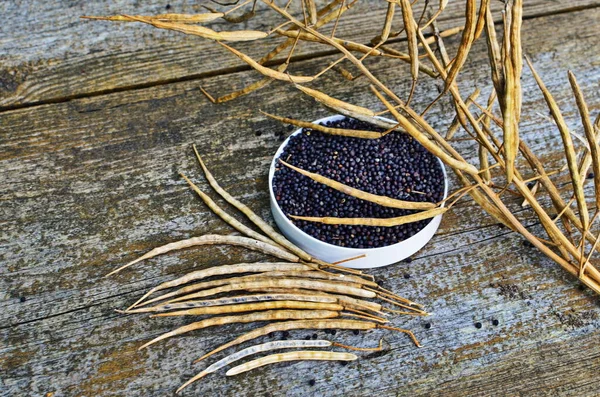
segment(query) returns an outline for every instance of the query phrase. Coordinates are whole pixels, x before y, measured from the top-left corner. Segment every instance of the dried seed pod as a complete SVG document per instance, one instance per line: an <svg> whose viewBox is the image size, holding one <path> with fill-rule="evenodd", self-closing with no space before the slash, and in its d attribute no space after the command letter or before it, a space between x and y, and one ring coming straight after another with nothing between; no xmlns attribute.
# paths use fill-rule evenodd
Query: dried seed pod
<svg viewBox="0 0 600 397"><path fill-rule="evenodd" d="M220 17L229 23L234 23L232 24L240 23L244 22L254 17L256 13L255 12L255 8L256 2L254 2L252 9L249 10L242 14L238 16L231 16L227 14L224 14ZM200 5L204 8L214 13L217 12L217 11L205 5Z"/></svg>
<svg viewBox="0 0 600 397"><path fill-rule="evenodd" d="M310 23L311 25L315 25L317 22L318 17L317 12L316 6L314 0L303 0L304 4L305 7L308 12Z"/></svg>
<svg viewBox="0 0 600 397"><path fill-rule="evenodd" d="M240 246L270 255L292 262L299 262L300 258L280 248L257 240L239 236L206 235L195 237L167 244L156 248L150 251L133 261L109 273L107 277L137 263L171 251L183 249L195 246L208 245L231 245Z"/></svg>
<svg viewBox="0 0 600 397"><path fill-rule="evenodd" d="M363 330L368 330L378 328L391 330L406 333L417 346L421 347L414 335L410 331L398 328L382 325L367 321L342 319L318 319L316 320L307 320L291 321L269 324L263 327L251 331L229 342L222 345L193 362L196 363L219 352L228 348L257 338L273 332L282 331L287 331L297 329L340 329Z"/></svg>
<svg viewBox="0 0 600 397"><path fill-rule="evenodd" d="M456 107L456 115L451 124L447 132L446 137L447 140L452 139L452 138L460 126L463 126L467 131L467 122L466 118L460 109L460 107ZM481 92L479 88L476 88L473 92L467 99L465 102L468 107L476 101Z"/></svg>
<svg viewBox="0 0 600 397"><path fill-rule="evenodd" d="M211 10L211 13L199 14L160 14L152 16L148 16L136 15L135 18L139 18L161 22L172 22L192 24L197 23L204 23L213 21L224 16L223 13ZM82 16L83 19L104 20L108 21L131 22L136 22L138 21L128 16L120 15L113 16Z"/></svg>
<svg viewBox="0 0 600 397"><path fill-rule="evenodd" d="M245 303L270 301L285 300L290 300L310 302L333 303L339 302L339 300L333 296L284 293L271 293L269 294L243 295L206 300L192 301L139 308L125 311L126 314L135 313L162 312L172 310L198 308L218 306L222 306Z"/></svg>
<svg viewBox="0 0 600 397"><path fill-rule="evenodd" d="M474 40L477 40L480 36L484 29L487 9L489 8L489 0L481 0L480 5L474 36Z"/></svg>
<svg viewBox="0 0 600 397"><path fill-rule="evenodd" d="M198 374L190 379L177 389L176 393L178 393L187 386L209 374L213 373L226 366L232 363L240 360L251 355L268 351L280 349L318 347L328 347L332 346L332 342L325 340L283 340L281 341L274 341L252 346L241 350L237 352L227 356L220 360L214 363Z"/></svg>
<svg viewBox="0 0 600 397"><path fill-rule="evenodd" d="M352 112L353 114L357 114L370 117L374 117L376 116L375 112L371 111L370 109L348 103L332 97L320 91L303 86L299 84L295 84L295 87L302 91L304 93L310 96L327 107L335 109L341 109Z"/></svg>
<svg viewBox="0 0 600 397"><path fill-rule="evenodd" d="M220 41L218 41L219 44L228 50L250 66L255 69L262 74L273 79L296 83L304 83L309 82L314 80L314 76L295 76L283 73L276 70L271 69L267 67L263 66L247 55L239 51L232 47L227 45Z"/></svg>
<svg viewBox="0 0 600 397"><path fill-rule="evenodd" d="M413 82L411 88L409 96L406 103L409 104L414 93L414 92L418 78L419 66L418 43L416 30L418 27L414 19L411 5L409 0L400 0L402 11L404 24L407 35L408 48L411 61L411 74Z"/></svg>
<svg viewBox="0 0 600 397"><path fill-rule="evenodd" d="M480 168L482 171L481 178L487 183L489 183L491 179L491 174L489 170L489 166L488 153L487 149L482 145L479 145L478 150L478 155L480 164Z"/></svg>
<svg viewBox="0 0 600 397"><path fill-rule="evenodd" d="M587 231L589 224L589 216L583 188L583 182L580 178L575 152L572 141L571 135L568 127L557 104L549 91L548 91L540 77L537 73L528 57L526 57L527 62L532 73L544 97L559 131L561 135L572 182L574 192L576 199L582 226Z"/></svg>
<svg viewBox="0 0 600 397"><path fill-rule="evenodd" d="M349 283L338 283L331 281L324 281L308 280L289 278L279 278L275 279L268 279L264 280L240 282L233 284L202 291L187 295L169 301L166 303L172 303L215 295L219 293L251 289L272 288L283 288L290 289L299 288L340 293L355 296L366 298L372 298L377 297L375 293L360 288L360 285L353 285ZM160 299L156 297L153 301Z"/></svg>
<svg viewBox="0 0 600 397"><path fill-rule="evenodd" d="M600 147L599 147L596 134L590 118L588 107L574 74L569 70L568 75L569 79L576 101L589 148L589 151L593 167L594 176L596 208L600 208Z"/></svg>
<svg viewBox="0 0 600 397"><path fill-rule="evenodd" d="M274 332L283 331L288 331L296 329L342 329L365 330L374 329L378 326L376 323L358 320L337 319L333 320L320 320L311 320L289 321L269 324L260 328L255 329L235 339L216 348L193 362L196 363L201 361L223 350Z"/></svg>
<svg viewBox="0 0 600 397"><path fill-rule="evenodd" d="M299 256L298 257L307 262L312 262L321 266L335 269L341 271L354 274L362 274L362 272L357 270L342 267L326 263L316 259L292 243L283 236L277 232L248 207L232 196L220 186L203 162L194 144L193 149L207 179L212 188L228 202L241 212L269 237L281 246Z"/></svg>
<svg viewBox="0 0 600 397"><path fill-rule="evenodd" d="M243 234L249 237L262 242L282 248L269 238L261 234L256 232L243 224L226 212L220 207L207 195L203 192L190 180L184 175L181 172L180 175L192 188L210 209L228 224L230 225Z"/></svg>
<svg viewBox="0 0 600 397"><path fill-rule="evenodd" d="M142 22L153 26L162 29L177 31L186 34L199 36L208 39L218 41L252 41L261 39L267 37L267 33L259 31L248 30L232 31L225 31L217 32L208 28L201 26L190 25L186 23L164 22L150 18L135 16L123 15L123 17L128 18L132 21Z"/></svg>
<svg viewBox="0 0 600 397"><path fill-rule="evenodd" d="M361 310L367 310L385 316L385 313L382 312L383 308L380 304L366 300L354 298L346 295L337 294L298 288L293 289L275 288L256 288L258 289L249 288L248 291L275 293L286 293L309 296L330 298L334 298L338 302L346 307Z"/></svg>
<svg viewBox="0 0 600 397"><path fill-rule="evenodd" d="M579 173L582 180L586 178L588 174L589 169L592 164L591 154L588 149L584 154L582 159L580 159L579 168ZM598 114L595 121L593 126L595 135L597 141L600 136L600 114Z"/></svg>
<svg viewBox="0 0 600 397"><path fill-rule="evenodd" d="M222 96L215 99L205 90L201 87L199 87L202 93L214 104L223 103L251 93L264 87L271 83L271 82L275 80L271 77L266 77L253 83L241 89ZM287 69L288 63L280 64L275 70L282 73Z"/></svg>
<svg viewBox="0 0 600 397"><path fill-rule="evenodd" d="M245 215L251 221L268 236L280 245L291 251L296 253L302 260L310 261L312 257L298 248L290 242L283 236L277 232L248 207L232 196L220 186L203 162L194 144L193 148L199 163L202 168L207 180L213 189L224 199Z"/></svg>
<svg viewBox="0 0 600 397"><path fill-rule="evenodd" d="M229 265L217 266L191 272L174 280L165 282L153 288L138 301L132 307L142 301L155 292L166 289L175 287L195 281L201 280L209 277L245 273L252 273L269 272L285 270L293 271L310 270L310 266L304 264L281 262L269 263L244 263Z"/></svg>
<svg viewBox="0 0 600 397"><path fill-rule="evenodd" d="M238 323L244 323L266 321L291 320L303 320L326 319L336 318L342 313L337 311L321 310L270 310L268 311L257 312L244 315L216 317L203 320L186 325L169 332L165 333L141 346L139 350L143 349L155 343L168 338L185 333L209 327L227 324Z"/></svg>
<svg viewBox="0 0 600 397"><path fill-rule="evenodd" d="M289 215L292 219L314 222L318 222L326 224L341 225L362 225L369 226L390 227L418 221L431 218L442 214L449 209L446 207L441 207L409 215L401 216L393 218L347 218L325 217L307 217L303 216Z"/></svg>
<svg viewBox="0 0 600 397"><path fill-rule="evenodd" d="M369 109L351 104L329 96L320 91L297 84L294 86L306 94L333 111L342 115L360 120L382 128L390 129L396 129L397 125L376 117L376 113Z"/></svg>
<svg viewBox="0 0 600 397"><path fill-rule="evenodd" d="M395 10L396 3L394 2L388 2L388 6L385 19L384 25L379 39L381 43L384 43L388 38L390 33Z"/></svg>
<svg viewBox="0 0 600 397"><path fill-rule="evenodd" d="M395 199L389 197L376 195L356 189L318 174L307 171L304 170L287 163L279 158L279 162L288 167L311 179L341 192L357 198L378 204L386 207L417 210L423 210L435 208L436 204L428 202L414 202Z"/></svg>
<svg viewBox="0 0 600 397"><path fill-rule="evenodd" d="M368 286L376 288L379 287L377 283L354 275L333 273L302 270L289 270L285 269L283 270L279 270L262 273L258 276L265 277L297 277L309 279L318 279L342 282L346 282L355 284Z"/></svg>
<svg viewBox="0 0 600 397"><path fill-rule="evenodd" d="M463 31L460 45L457 54L445 80L445 87L443 93L447 92L452 84L453 84L455 79L466 60L472 44L474 40L474 35L477 23L476 12L476 0L466 0L465 17L465 28Z"/></svg>
<svg viewBox="0 0 600 397"><path fill-rule="evenodd" d="M137 306L142 301L154 293L165 289L175 287L195 281L201 280L208 277L229 275L243 273L253 273L270 272L287 270L292 271L311 270L310 266L301 263L273 262L262 263L240 263L233 265L216 266L207 269L197 270L171 281L167 281L153 288L145 294L135 303L130 308ZM195 284L162 296L161 299L207 288L228 284L242 278L224 279L214 280L207 283ZM154 299L144 303L148 304L160 299Z"/></svg>
<svg viewBox="0 0 600 397"><path fill-rule="evenodd" d="M504 102L500 102L503 115L503 144L507 181L511 183L514 173L514 164L519 147L519 133L518 125L520 117L521 101L521 91L520 82L522 66L522 54L520 36L522 13L522 0L514 0L512 7L510 2L506 4L505 11L503 52L504 52L503 62L504 72Z"/></svg>
<svg viewBox="0 0 600 397"><path fill-rule="evenodd" d="M501 108L503 107L504 100L505 82L501 51L496 35L493 17L489 6L486 10L485 19L486 39L488 51L488 58L490 62L492 82L493 82L495 91L497 93Z"/></svg>
<svg viewBox="0 0 600 397"><path fill-rule="evenodd" d="M366 139L377 139L385 135L379 132L363 130L346 129L325 127L319 124L283 117L278 116L261 111L260 112L264 115L275 120L300 127L320 131L328 134Z"/></svg>
<svg viewBox="0 0 600 397"><path fill-rule="evenodd" d="M489 184L491 180L491 175L489 163L488 158L488 150L484 145L480 144L479 146L478 155L480 163L480 168L482 171L481 176L484 181ZM494 101L496 97L495 91L492 90L489 97L488 97L486 113L483 117L482 122L485 129L490 130L490 123L491 117L487 115L491 112ZM475 97L471 102L476 104Z"/></svg>
<svg viewBox="0 0 600 397"><path fill-rule="evenodd" d="M360 77L360 75L355 77L351 72L340 65L333 65L331 69L337 72L341 75L341 76L350 81L352 81L359 77Z"/></svg>
<svg viewBox="0 0 600 397"><path fill-rule="evenodd" d="M291 352L275 354L260 358L235 367L226 372L226 376L233 376L245 372L267 365L275 363L291 361L311 360L344 361L352 361L357 359L358 357L351 353L343 353L320 351L294 351L296 352Z"/></svg>
<svg viewBox="0 0 600 397"><path fill-rule="evenodd" d="M160 317L183 316L194 315L192 316L207 315L213 315L245 312L286 309L305 310L318 310L341 311L345 308L341 305L333 303L324 303L297 301L267 301L269 302L250 303L222 306L217 306L194 308L171 312L152 315L151 317Z"/></svg>

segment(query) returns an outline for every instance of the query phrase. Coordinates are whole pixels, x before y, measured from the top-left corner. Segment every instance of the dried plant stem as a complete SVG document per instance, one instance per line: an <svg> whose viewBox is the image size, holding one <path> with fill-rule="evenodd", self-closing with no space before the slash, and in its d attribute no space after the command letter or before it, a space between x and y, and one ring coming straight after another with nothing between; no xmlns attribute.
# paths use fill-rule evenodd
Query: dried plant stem
<svg viewBox="0 0 600 397"><path fill-rule="evenodd" d="M353 346L346 345L336 342L332 342L333 346L356 351L380 351L384 348L382 348L383 344L383 339L380 339L379 344L377 347L366 348Z"/></svg>
<svg viewBox="0 0 600 397"><path fill-rule="evenodd" d="M368 53L372 55L379 56L384 56L385 52L378 50L363 44L357 43L349 40L345 40L334 38L332 39L342 45L346 48L351 51L355 51L360 52L365 54ZM283 36L296 39L297 38L304 41L310 41L314 42L325 43L317 37L307 33L301 31L295 30L286 30L278 29L274 31Z"/></svg>
<svg viewBox="0 0 600 397"><path fill-rule="evenodd" d="M467 130L466 125L467 127L467 121L464 115L457 109L457 113L448 130L446 136L447 141L452 138L460 126L461 126ZM479 88L476 88L471 95L467 98L466 103L468 107L476 101L481 92ZM480 163L480 169L485 169L481 165Z"/></svg>
<svg viewBox="0 0 600 397"><path fill-rule="evenodd" d="M448 0L440 0L439 3L438 9L433 16L432 15L429 19L421 28L423 30L437 19L438 17L443 11L447 5L448 4Z"/></svg>
<svg viewBox="0 0 600 397"><path fill-rule="evenodd" d="M331 12L336 6L342 2L342 0L334 0L323 8L317 13L319 19L313 27L314 29L318 29L326 24L342 15L346 11L352 7L356 2L356 0L350 3L346 4ZM258 61L258 63L262 65L272 59L288 47L294 43L294 39L290 38L282 43ZM297 26L288 28L288 30L298 30Z"/></svg>
<svg viewBox="0 0 600 397"><path fill-rule="evenodd" d="M384 53L395 57L396 58L408 63L412 62L410 55L389 47L383 45L379 47ZM424 73L433 78L439 77L432 69L420 62L419 61L418 66L419 71Z"/></svg>

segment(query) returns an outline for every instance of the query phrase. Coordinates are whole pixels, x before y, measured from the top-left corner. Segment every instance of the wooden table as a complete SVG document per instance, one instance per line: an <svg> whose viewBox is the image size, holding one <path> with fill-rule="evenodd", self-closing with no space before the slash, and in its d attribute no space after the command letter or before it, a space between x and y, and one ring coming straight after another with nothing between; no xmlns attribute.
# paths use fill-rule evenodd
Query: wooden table
<svg viewBox="0 0 600 397"><path fill-rule="evenodd" d="M253 324L210 329L165 341L139 353L136 348L153 337L186 322L183 318L161 320L115 313L153 286L193 268L265 259L262 255L235 248L215 247L187 250L148 261L109 279L104 274L156 246L193 235L233 232L195 197L176 172L182 171L209 191L190 149L196 143L221 185L269 220L267 168L280 142L275 133L288 129L259 115L258 108L311 121L326 112L282 82L227 104L213 105L200 93L199 85L220 96L260 77L213 43L136 24L79 21L81 14L153 14L165 12L166 2L122 0L110 2L44 2L4 1L0 3L0 132L0 395L18 396L172 395L179 384L206 366L189 364L208 350L252 328ZM457 395L595 395L599 394L600 343L598 298L520 237L497 224L467 198L444 218L437 235L413 260L370 272L395 292L424 304L433 315L423 318L396 317L392 324L413 330L424 346L418 349L403 334L341 332L335 337L349 344L374 345L383 334L389 346L382 353L366 355L346 366L302 362L277 365L228 379L221 371L188 388L184 395L260 396ZM533 0L525 2L523 31L524 47L573 127L579 124L566 76L567 68L575 71L595 118L600 106L600 1L584 0L568 2ZM560 168L559 140L528 69L523 76L524 101L521 130L524 137L550 168ZM337 34L364 43L377 33L384 6L372 11L373 1L358 5ZM323 77L320 87L335 96L376 109L381 108L361 78L350 84L334 73ZM486 96L491 90L484 41L476 42L469 62L459 78L465 95L478 86ZM291 67L299 73L312 74L334 59L317 45L298 51ZM408 91L410 83L408 68L391 68L388 61L373 60L370 64L377 75L401 94ZM414 102L418 110L438 94L433 81L423 77ZM429 114L428 120L443 131L452 119L451 106L443 103ZM451 2L442 19L441 29L461 24L462 2ZM534 232L542 231L529 209L521 209L517 197L513 204ZM173 1L169 12L202 12L194 2ZM247 26L265 29L278 21L260 9L259 19ZM467 158L477 162L473 145L466 141L456 143ZM240 47L257 57L269 48L243 43ZM457 37L446 42L452 52L458 43ZM293 334L301 339L313 331L306 331Z"/></svg>

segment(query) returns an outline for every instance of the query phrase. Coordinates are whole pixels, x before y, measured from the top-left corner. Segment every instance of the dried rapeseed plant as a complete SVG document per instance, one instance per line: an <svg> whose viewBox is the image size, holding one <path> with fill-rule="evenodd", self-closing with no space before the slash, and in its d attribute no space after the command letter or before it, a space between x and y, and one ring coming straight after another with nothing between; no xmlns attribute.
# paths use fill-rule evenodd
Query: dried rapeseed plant
<svg viewBox="0 0 600 397"><path fill-rule="evenodd" d="M385 133L400 131L407 133L452 169L463 187L453 195L469 194L490 216L525 238L534 246L594 291L600 294L600 272L591 261L598 248L599 235L591 231L600 211L600 165L599 152L600 117L592 121L584 96L573 73L568 74L585 134L581 139L585 147L578 153L559 107L527 58L527 63L542 93L562 139L566 167L550 171L519 136L522 90L520 84L523 60L521 44L522 0L505 0L502 22L503 40L497 37L489 1L465 0L465 25L442 32L437 31L436 21L446 8L447 0L441 0L433 14L424 19L430 2L391 0L382 3L384 17L378 34L369 46L336 36L337 26L359 0L333 0L319 10L313 0L298 0L297 5L290 0L282 7L271 0L246 0L226 10L194 15L167 14L152 16L87 17L112 21L140 22L214 41L264 76L261 80L240 90L216 99L203 91L213 103L225 102L265 87L273 80L287 82L331 111L385 128ZM210 185L227 201L249 218L264 234L257 233L241 224L219 207L195 185L185 178L210 208L247 237L203 236L159 247L124 267L171 250L206 244L234 244L263 252L286 261L278 264L241 264L214 272L195 272L154 288L128 309L126 313L179 311L170 315L235 313L260 307L268 310L199 321L192 328L227 322L291 318L296 320L274 323L254 330L206 354L201 360L225 349L275 331L307 328L316 329L393 329L378 322L385 311L396 312L368 299L376 298L403 308L403 314L425 315L417 305L379 287L360 272L317 260L290 243L247 207L224 191L198 157ZM457 81L473 44L484 32L490 67L490 82L494 89L485 107L477 103L478 90L464 100L458 89ZM338 71L349 81L359 78L369 80L371 91L387 111L382 113L335 98L322 91L307 86L329 71ZM333 50L339 57L314 76L293 75L288 72L289 60L302 44L316 42ZM412 85L406 100L377 78L365 63L368 57L384 57L387 61L409 63ZM217 31L199 25L221 18L232 24L256 18L257 1L265 9L281 17L283 23L266 32L241 30ZM422 112L417 112L410 104L420 72L443 83L442 93ZM407 205L392 198L369 194L321 175L294 166L296 171L330 187L362 199L385 205ZM442 96L449 96L455 108L454 122L444 136L427 122L426 113ZM504 192L512 192L522 196L524 204L534 212L546 233L535 236L509 207ZM260 41L268 37L279 37L282 41L258 61L225 43L240 41ZM229 371L227 375L272 362L300 359L331 359L335 355L300 351L264 358ZM280 121L333 134L369 139L378 138L382 133L331 128L264 113ZM478 150L479 164L470 164L452 145L453 137L461 126ZM212 285L200 283L148 300L150 294L213 275L230 275L242 272L259 275L226 279ZM421 206L411 219L379 219L377 224L386 226L436 215L452 206ZM301 217L312 222L370 224L370 218ZM572 188L565 200L552 177L567 169ZM590 166L594 174L594 208L591 212L583 192ZM459 32L461 36L458 51L451 58L444 47L444 38ZM265 64L289 49L286 61L273 69ZM251 294L202 300L195 298L240 291ZM406 36L407 53L395 48L403 32ZM402 27L396 31L394 13L402 12ZM542 195L549 197L553 208L544 208ZM377 118L384 113L392 114L393 122ZM322 33L322 27L334 24L331 34ZM351 313L363 320L336 318ZM348 62L356 69L350 72L340 65ZM318 282L323 288L319 292L309 286ZM240 304L220 312L218 308L231 304ZM229 15L236 10L244 10L239 17ZM207 374L211 366L188 383ZM429 28L433 28L433 37L425 37ZM497 102L500 116L492 112ZM410 331L396 329L409 335L417 343ZM303 305L308 309L302 313L297 308ZM164 301L151 308L146 304ZM310 347L291 343L289 347ZM502 138L495 136L498 129Z"/></svg>

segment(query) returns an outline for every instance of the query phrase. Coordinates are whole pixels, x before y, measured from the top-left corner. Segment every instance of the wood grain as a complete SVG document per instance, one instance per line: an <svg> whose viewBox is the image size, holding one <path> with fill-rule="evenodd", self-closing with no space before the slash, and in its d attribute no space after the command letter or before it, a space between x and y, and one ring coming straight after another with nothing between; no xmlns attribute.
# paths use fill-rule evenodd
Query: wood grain
<svg viewBox="0 0 600 397"><path fill-rule="evenodd" d="M267 169L280 142L274 132L287 129L258 115L256 106L306 120L320 118L325 112L281 82L238 101L222 105L211 105L198 90L194 80L0 112L0 303L0 390L2 395L107 396L136 395L172 395L177 386L208 364L189 364L211 348L253 328L255 324L233 325L175 338L138 353L137 348L147 340L186 322L181 318L148 319L144 316L123 316L112 311L132 302L149 288L188 269L262 259L259 254L220 247L184 251L145 262L113 278L102 277L109 271L157 245L195 235L233 232L205 208L176 174L180 169L209 191L193 158L190 145L195 142L222 186L269 219ZM433 314L425 318L396 318L393 324L414 330L424 347L417 350L405 336L376 331L358 335L340 331L335 340L354 345L375 345L384 334L389 347L382 353L364 355L349 365L302 363L281 364L228 379L220 372L191 387L183 395L268 396L345 395L528 395L596 396L600 349L598 297L580 288L576 280L484 214L472 201L466 200L446 215L435 238L411 261L370 272L393 291L424 304ZM564 116L574 124L578 117L566 76L567 67L576 74L594 117L600 109L600 65L589 57L600 44L597 25L599 8L530 19L523 24L524 48L564 110ZM545 115L542 99L530 75L525 73L521 133L550 170L563 165L556 153L560 137ZM490 89L484 42L479 41L459 79L464 93L479 85L484 99ZM350 85L334 75L323 78L323 89L341 98L380 110L361 78ZM371 65L375 73L401 93L410 90L409 68L390 68L388 61L373 60ZM250 71L202 79L202 85L212 92L228 91L239 82L256 78ZM454 117L449 103L443 103L427 119L442 131ZM431 80L424 79L414 98L418 109L438 94ZM311 74L331 57L295 63L299 71ZM473 163L477 161L476 149L464 140L456 145ZM532 231L542 233L530 210L520 210ZM292 335L301 339L313 331L298 331ZM451 51L458 42L448 41Z"/></svg>
<svg viewBox="0 0 600 397"><path fill-rule="evenodd" d="M81 15L146 14L150 15L166 12L165 3L156 1L119 0L108 2L65 2L58 4L47 2L36 4L20 1L0 2L0 15L6 16L0 30L0 109L9 109L31 105L64 101L75 98L183 81L198 80L204 77L248 69L246 65L214 43L199 38L168 32L137 24L80 20ZM386 6L372 0L360 2L351 10L337 29L339 37L366 43L379 34ZM525 3L524 18L595 7L600 5L599 0L580 0L565 2L542 0L532 0ZM267 30L282 22L279 17L259 6L257 18L246 23L241 27ZM460 1L451 2L440 19L440 28L454 27L462 23L464 15ZM193 13L203 12L199 2L172 1L168 12ZM271 49L264 44L242 43L238 47L258 59ZM296 53L299 58L306 57L310 52L327 50L323 46L312 44L300 47ZM230 25L218 21L211 25L217 30L232 29ZM491 2L495 11L502 8L501 2ZM234 25L233 29L240 29L239 25Z"/></svg>

